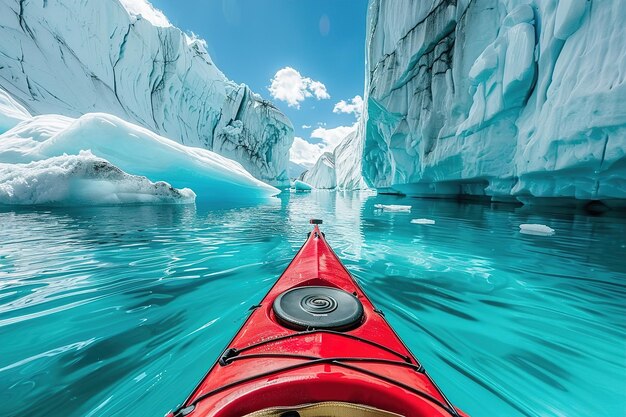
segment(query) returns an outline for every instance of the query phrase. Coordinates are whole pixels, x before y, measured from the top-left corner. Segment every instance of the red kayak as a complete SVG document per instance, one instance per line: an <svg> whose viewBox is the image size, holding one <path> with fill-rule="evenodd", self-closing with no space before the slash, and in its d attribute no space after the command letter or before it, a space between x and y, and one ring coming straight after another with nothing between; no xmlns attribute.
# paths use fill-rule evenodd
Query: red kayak
<svg viewBox="0 0 626 417"><path fill-rule="evenodd" d="M380 311L376 309L329 246L319 228L320 220L310 220L314 227L305 243L282 275L251 314L220 357L185 402L168 417L328 417L467 416L451 404L389 325Z"/></svg>

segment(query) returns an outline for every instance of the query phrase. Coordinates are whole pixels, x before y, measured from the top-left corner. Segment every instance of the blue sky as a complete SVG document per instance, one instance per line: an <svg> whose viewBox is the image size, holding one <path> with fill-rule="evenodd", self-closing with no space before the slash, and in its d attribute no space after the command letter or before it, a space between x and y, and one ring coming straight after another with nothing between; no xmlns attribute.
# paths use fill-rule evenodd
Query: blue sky
<svg viewBox="0 0 626 417"><path fill-rule="evenodd" d="M207 49L216 64L234 82L249 84L252 90L273 101L293 122L296 136L316 145L313 149L296 139L299 155L293 159L308 159L314 161L317 155L308 155L331 149L356 121L355 107L350 100L363 94L365 57L365 35L367 0L151 0L152 4L163 12L172 24L187 32L192 32L207 41ZM346 105L335 107L342 99Z"/></svg>

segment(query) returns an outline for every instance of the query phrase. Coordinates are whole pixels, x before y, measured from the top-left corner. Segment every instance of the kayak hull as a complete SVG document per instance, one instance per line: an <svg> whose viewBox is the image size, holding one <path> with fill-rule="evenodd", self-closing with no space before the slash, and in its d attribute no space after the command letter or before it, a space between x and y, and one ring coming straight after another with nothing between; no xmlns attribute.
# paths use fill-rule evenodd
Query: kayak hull
<svg viewBox="0 0 626 417"><path fill-rule="evenodd" d="M170 416L240 417L263 409L280 406L292 406L329 401L359 404L407 416L465 416L462 412L453 407L386 321L382 313L377 310L331 249L316 224L313 231L285 271L261 302L257 305L222 355L182 406ZM363 308L363 316L353 329L341 331L315 328L298 330L285 326L276 315L273 305L277 297L290 290L306 286L331 287L350 293L359 300Z"/></svg>

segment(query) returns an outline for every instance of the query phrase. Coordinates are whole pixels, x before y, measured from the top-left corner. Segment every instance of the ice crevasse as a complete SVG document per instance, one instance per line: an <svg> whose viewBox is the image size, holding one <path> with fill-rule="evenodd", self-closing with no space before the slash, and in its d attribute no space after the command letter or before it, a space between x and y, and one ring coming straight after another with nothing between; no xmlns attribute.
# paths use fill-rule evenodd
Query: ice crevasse
<svg viewBox="0 0 626 417"><path fill-rule="evenodd" d="M207 149L239 162L256 178L275 185L288 185L288 152L293 140L293 128L290 122L276 107L253 92L246 85L233 83L216 67L207 52L204 41L182 32L168 23L164 16L158 19L140 15L128 0L100 0L96 1L64 0L28 1L0 0L0 86L22 110L33 115L56 114L76 118L88 113L108 113L188 146ZM12 115L0 114L0 129L14 121L23 119L19 111ZM0 113L6 98L0 95Z"/></svg>
<svg viewBox="0 0 626 417"><path fill-rule="evenodd" d="M381 191L416 196L446 197L464 195L479 196L498 201L518 201L535 204L578 204L598 199L608 205L623 206L626 198L626 11L622 2L614 0L475 0L369 0L367 20L365 106L358 136L346 153L360 156L360 169L367 184ZM335 160L336 171L345 169Z"/></svg>

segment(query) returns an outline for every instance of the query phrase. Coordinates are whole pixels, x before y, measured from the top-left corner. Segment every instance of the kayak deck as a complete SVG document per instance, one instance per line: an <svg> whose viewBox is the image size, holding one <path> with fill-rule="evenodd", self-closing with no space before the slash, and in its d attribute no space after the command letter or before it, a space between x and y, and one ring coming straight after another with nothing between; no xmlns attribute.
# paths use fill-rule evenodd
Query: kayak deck
<svg viewBox="0 0 626 417"><path fill-rule="evenodd" d="M314 229L296 256L259 305L253 307L253 311L221 356L183 405L169 416L181 417L186 416L239 417L274 407L294 407L331 401L358 404L405 416L458 416L465 415L452 406L386 321L382 313L376 309L329 246L316 224ZM342 331L320 328L307 328L299 330L285 326L276 315L273 306L276 298L287 291L306 286L330 287L340 289L353 295L363 305L362 317L356 327Z"/></svg>

